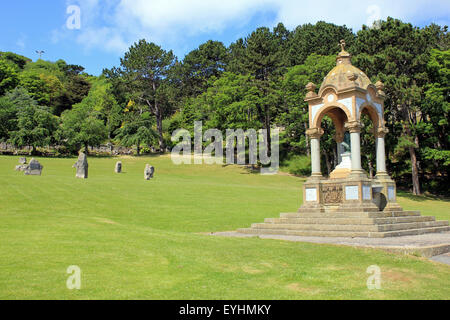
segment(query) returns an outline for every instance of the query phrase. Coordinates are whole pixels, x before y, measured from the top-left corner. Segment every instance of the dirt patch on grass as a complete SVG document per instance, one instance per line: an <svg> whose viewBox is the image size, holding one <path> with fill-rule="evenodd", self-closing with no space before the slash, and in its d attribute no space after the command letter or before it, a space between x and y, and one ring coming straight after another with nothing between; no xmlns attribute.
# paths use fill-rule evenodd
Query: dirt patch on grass
<svg viewBox="0 0 450 320"><path fill-rule="evenodd" d="M262 270L255 268L251 266L243 266L242 269L245 273L252 274L259 274L264 272L264 270Z"/></svg>
<svg viewBox="0 0 450 320"><path fill-rule="evenodd" d="M304 294L312 295L316 295L320 293L321 291L320 289L313 287L311 287L305 286L299 283L291 283L286 286L287 289L294 292Z"/></svg>
<svg viewBox="0 0 450 320"><path fill-rule="evenodd" d="M106 224L117 225L118 225L118 223L109 219L103 218L94 217L94 219L98 222Z"/></svg>
<svg viewBox="0 0 450 320"><path fill-rule="evenodd" d="M382 270L381 275L382 288L383 287L403 287L401 288L409 287L413 286L414 283L417 279L417 275L414 275L409 272L407 272L400 270Z"/></svg>

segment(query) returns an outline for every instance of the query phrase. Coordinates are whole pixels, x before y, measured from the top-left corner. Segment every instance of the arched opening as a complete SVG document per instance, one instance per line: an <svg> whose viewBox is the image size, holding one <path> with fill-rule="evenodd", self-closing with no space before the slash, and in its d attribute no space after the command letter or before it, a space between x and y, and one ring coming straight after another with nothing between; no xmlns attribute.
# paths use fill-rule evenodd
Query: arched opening
<svg viewBox="0 0 450 320"><path fill-rule="evenodd" d="M320 154L321 158L321 173L328 176L340 162L340 150L337 145L343 141L345 130L344 126L348 119L347 110L346 112L341 106L331 106L321 111L315 120L316 127L324 129L324 133L321 138L320 144L321 148Z"/></svg>
<svg viewBox="0 0 450 320"><path fill-rule="evenodd" d="M377 112L373 106L369 105L364 105L361 109L359 117L360 121L362 125L361 134L361 160L363 169L369 174L369 178L373 178L376 172L376 131L381 125L379 116Z"/></svg>

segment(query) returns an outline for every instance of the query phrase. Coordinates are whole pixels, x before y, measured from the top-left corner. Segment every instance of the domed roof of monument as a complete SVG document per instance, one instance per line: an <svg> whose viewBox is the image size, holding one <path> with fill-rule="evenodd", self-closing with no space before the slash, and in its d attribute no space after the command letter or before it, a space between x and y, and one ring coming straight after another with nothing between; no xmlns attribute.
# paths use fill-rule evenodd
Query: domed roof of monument
<svg viewBox="0 0 450 320"><path fill-rule="evenodd" d="M352 65L351 60L351 54L345 51L345 43L342 39L341 44L342 50L337 57L337 64L328 74L325 78L323 82L319 91L320 93L326 86L333 86L338 91L349 88L353 88L357 87L365 89L372 83L366 74L356 67Z"/></svg>

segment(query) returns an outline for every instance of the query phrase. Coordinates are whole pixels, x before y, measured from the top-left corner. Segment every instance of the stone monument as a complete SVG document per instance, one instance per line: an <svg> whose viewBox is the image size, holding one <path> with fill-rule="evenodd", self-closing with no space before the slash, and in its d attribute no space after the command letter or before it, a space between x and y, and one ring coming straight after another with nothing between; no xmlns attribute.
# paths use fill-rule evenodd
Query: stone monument
<svg viewBox="0 0 450 320"><path fill-rule="evenodd" d="M121 163L120 161L116 163L115 168L115 173L121 173L122 171L122 161Z"/></svg>
<svg viewBox="0 0 450 320"><path fill-rule="evenodd" d="M23 171L28 167L26 158L22 157L19 160L19 166L18 164L15 168L16 171Z"/></svg>
<svg viewBox="0 0 450 320"><path fill-rule="evenodd" d="M310 139L312 173L303 186L303 204L297 213L282 214L281 219L267 219L265 223L252 225L251 228L238 230L241 232L255 234L272 234L320 236L367 237L386 237L446 231L450 230L448 221L435 221L434 217L422 217L419 212L403 210L397 202L396 185L387 172L385 162L385 136L388 132L384 119L384 86L379 80L374 86L366 74L351 64L351 54L345 51L345 42L341 40L341 53L337 57L337 65L325 78L317 94L316 85L308 82L306 100L309 106L309 128L306 132ZM320 125L325 114L332 119L336 132L335 138L339 163L327 179L321 172L320 139L324 132ZM369 178L361 165L361 149L360 134L362 126L361 114L367 114L373 123L373 133L376 143L376 178Z"/></svg>
<svg viewBox="0 0 450 320"><path fill-rule="evenodd" d="M28 165L22 165L25 166L23 170L25 175L37 175L41 176L43 168L43 167L38 161L33 158Z"/></svg>
<svg viewBox="0 0 450 320"><path fill-rule="evenodd" d="M85 179L89 178L88 177L88 163L86 154L82 152L80 152L77 162L72 166L77 169L76 172L76 178Z"/></svg>
<svg viewBox="0 0 450 320"><path fill-rule="evenodd" d="M154 167L148 164L147 164L145 168L144 175L145 180L151 180L153 178L154 174Z"/></svg>

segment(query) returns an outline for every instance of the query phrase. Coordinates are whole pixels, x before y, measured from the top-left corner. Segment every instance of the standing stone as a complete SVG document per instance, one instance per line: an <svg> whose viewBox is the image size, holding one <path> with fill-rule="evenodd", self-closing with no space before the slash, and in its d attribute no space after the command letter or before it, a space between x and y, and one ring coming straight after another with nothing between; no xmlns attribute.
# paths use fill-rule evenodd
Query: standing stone
<svg viewBox="0 0 450 320"><path fill-rule="evenodd" d="M116 163L115 169L115 173L121 173L122 171L122 161L121 163L120 161Z"/></svg>
<svg viewBox="0 0 450 320"><path fill-rule="evenodd" d="M25 175L39 175L39 177L42 173L43 167L38 161L33 158L24 170Z"/></svg>
<svg viewBox="0 0 450 320"><path fill-rule="evenodd" d="M154 167L149 165L150 164L147 164L144 172L144 176L145 180L149 180L153 178L154 172Z"/></svg>
<svg viewBox="0 0 450 320"><path fill-rule="evenodd" d="M19 160L19 165L18 165L15 167L15 171L26 171L24 170L28 167L26 158L25 157L21 157Z"/></svg>
<svg viewBox="0 0 450 320"><path fill-rule="evenodd" d="M88 177L88 163L86 154L82 153L79 154L78 161L72 166L77 169L76 174L76 178L85 179L89 178Z"/></svg>

